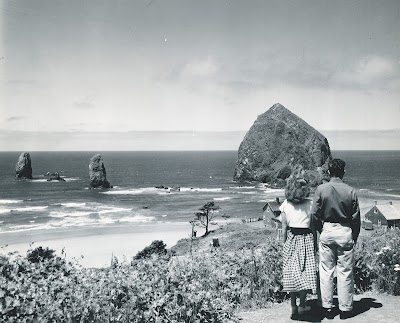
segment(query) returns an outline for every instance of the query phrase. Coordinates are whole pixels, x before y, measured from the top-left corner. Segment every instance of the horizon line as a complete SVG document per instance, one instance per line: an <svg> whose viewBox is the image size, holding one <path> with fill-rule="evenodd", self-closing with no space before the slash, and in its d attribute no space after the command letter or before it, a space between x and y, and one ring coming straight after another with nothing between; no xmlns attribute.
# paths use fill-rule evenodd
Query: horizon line
<svg viewBox="0 0 400 323"><path fill-rule="evenodd" d="M188 150L114 150L101 149L97 150L0 150L0 153L6 153L10 152L11 153L24 151L22 152L96 152L100 151L105 152L238 152L238 150L226 149L210 149ZM363 152L377 151L384 152L389 152L400 151L400 149L331 149L331 152L348 152L352 151Z"/></svg>
<svg viewBox="0 0 400 323"><path fill-rule="evenodd" d="M136 130L116 131L112 131L108 130L104 131L96 130L91 131L81 130L66 130L62 131L58 130L57 131L45 130L38 131L28 130L0 130L0 133L10 132L19 133L80 133L113 133L117 134L124 133L135 133L139 132L144 133L231 133L246 132L250 130L248 129L246 130ZM318 131L325 132L346 132L350 131L355 132L369 132L373 131L380 132L389 132L400 131L400 128L382 129L320 129L314 128Z"/></svg>

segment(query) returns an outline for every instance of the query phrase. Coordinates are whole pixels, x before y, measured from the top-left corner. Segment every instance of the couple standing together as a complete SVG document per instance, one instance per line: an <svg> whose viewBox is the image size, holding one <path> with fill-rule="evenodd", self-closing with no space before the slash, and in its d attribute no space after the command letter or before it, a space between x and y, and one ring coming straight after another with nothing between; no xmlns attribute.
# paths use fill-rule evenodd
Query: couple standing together
<svg viewBox="0 0 400 323"><path fill-rule="evenodd" d="M285 192L286 199L280 207L282 214L282 229L284 242L283 255L283 291L290 292L292 316L301 315L311 310L305 303L307 293L316 293L318 284L320 286L322 306L328 319L333 319L336 313L333 300L335 272L337 277L337 293L341 319L350 318L353 307L354 281L353 271L354 263L354 247L360 232L360 213L358 199L354 189L341 181L345 173L345 162L340 159L332 159L329 164L330 181L319 186L316 190L312 201L308 199L310 191L307 181L300 175L289 177ZM317 281L315 253L319 249L319 281ZM317 232L320 232L319 241L317 245ZM297 307L297 296L300 302Z"/></svg>

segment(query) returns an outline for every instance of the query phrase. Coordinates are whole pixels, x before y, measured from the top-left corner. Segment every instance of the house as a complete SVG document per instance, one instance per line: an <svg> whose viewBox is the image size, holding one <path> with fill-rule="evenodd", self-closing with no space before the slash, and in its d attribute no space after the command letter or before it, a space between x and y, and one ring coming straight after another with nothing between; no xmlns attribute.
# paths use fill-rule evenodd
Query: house
<svg viewBox="0 0 400 323"><path fill-rule="evenodd" d="M263 209L263 217L264 225L267 226L278 229L282 228L282 224L280 218L281 211L279 209L280 205L282 204L279 199L279 197L278 196L275 200L267 202L264 206Z"/></svg>
<svg viewBox="0 0 400 323"><path fill-rule="evenodd" d="M375 226L385 226L389 228L396 227L400 228L400 202L394 202L390 201L389 203L377 205L377 201L375 201L375 205L367 212L365 214L362 221L370 221Z"/></svg>

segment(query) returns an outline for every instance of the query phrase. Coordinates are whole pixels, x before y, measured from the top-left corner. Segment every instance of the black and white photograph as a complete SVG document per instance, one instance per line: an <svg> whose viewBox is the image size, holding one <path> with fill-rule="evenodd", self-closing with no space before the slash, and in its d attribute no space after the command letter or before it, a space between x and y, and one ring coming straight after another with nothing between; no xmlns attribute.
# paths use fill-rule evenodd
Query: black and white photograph
<svg viewBox="0 0 400 323"><path fill-rule="evenodd" d="M399 322L400 311L400 0L0 0L0 322L99 322L176 323L351 322Z"/></svg>

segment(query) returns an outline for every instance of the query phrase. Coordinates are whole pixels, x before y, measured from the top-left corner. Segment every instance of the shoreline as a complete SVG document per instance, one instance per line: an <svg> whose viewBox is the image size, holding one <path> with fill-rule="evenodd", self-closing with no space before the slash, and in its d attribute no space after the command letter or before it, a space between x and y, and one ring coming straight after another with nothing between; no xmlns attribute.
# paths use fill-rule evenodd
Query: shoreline
<svg viewBox="0 0 400 323"><path fill-rule="evenodd" d="M177 223L170 222L168 223L144 224L140 225L124 227L80 228L78 230L75 228L60 232L36 232L33 234L15 237L15 233L10 235L9 240L3 239L5 234L0 234L1 248L0 254L2 253L17 252L21 255L25 255L28 250L40 247L54 249L59 257L63 250L67 260L77 260L83 267L90 268L100 268L110 266L112 257L116 257L119 262L126 260L128 261L140 251L151 244L155 240L161 240L165 243L167 248L175 246L179 240L186 238L190 238L192 228L190 223L176 222ZM210 225L210 231L235 221L235 219L218 221L218 225ZM197 237L203 236L205 228L196 227Z"/></svg>
<svg viewBox="0 0 400 323"><path fill-rule="evenodd" d="M169 248L176 244L179 239L188 238L191 232L191 227L190 223L177 225L173 223L164 223L160 224L124 227L90 228L60 232L53 232L49 235L45 236L40 234L26 236L15 238L7 243L0 234L2 252L5 253L17 251L21 255L26 254L27 250L41 246L45 248L47 247L54 250L60 256L63 249L68 260L77 259L82 266L88 268L95 267L97 268L109 266L113 256L117 257L118 261L129 260L154 240L162 240ZM38 239L31 240L34 237Z"/></svg>
<svg viewBox="0 0 400 323"><path fill-rule="evenodd" d="M111 259L114 255L120 262L124 259L130 259L154 240L161 240L170 248L177 244L180 239L186 238L190 238L191 230L191 226L189 222L145 222L126 225L112 225L100 227L83 226L81 227L70 227L58 230L44 230L46 229L17 232L6 232L0 233L0 245L2 253L17 251L23 256L29 248L35 248L41 246L56 250L57 255L61 255L61 251L64 249L68 260L77 259L80 264L84 267L103 267L111 265ZM362 216L368 209L374 205L374 200L378 200L378 204L388 200L364 196L359 198L361 213ZM211 226L210 230L229 222L241 220L235 217L228 220L216 219L218 226ZM196 227L197 237L200 237L204 232L204 228ZM261 211L257 216L262 216Z"/></svg>

